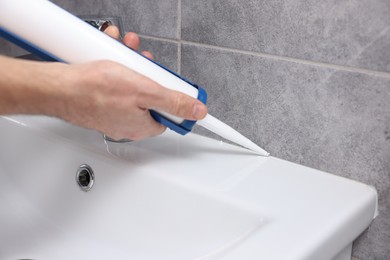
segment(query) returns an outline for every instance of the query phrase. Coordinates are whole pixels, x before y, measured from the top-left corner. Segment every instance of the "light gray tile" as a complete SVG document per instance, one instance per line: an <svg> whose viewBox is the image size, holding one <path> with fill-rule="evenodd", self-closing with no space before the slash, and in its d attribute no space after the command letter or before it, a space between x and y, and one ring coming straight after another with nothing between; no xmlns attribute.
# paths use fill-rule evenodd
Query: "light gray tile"
<svg viewBox="0 0 390 260"><path fill-rule="evenodd" d="M107 10L108 4L112 3L110 1L94 0L83 1L69 0L49 0L52 2L61 7L74 14L79 15L92 15L97 14L102 15L106 11L107 11L106 15L110 10Z"/></svg>
<svg viewBox="0 0 390 260"><path fill-rule="evenodd" d="M182 0L182 38L186 40L265 53L344 65L357 65L374 69L385 70L389 69L386 64L390 62L390 56L382 56L379 60L375 58L381 55L381 47L371 44L384 34L390 35L389 26L390 28L390 1L386 0L361 1L357 0L345 1L332 0L318 1L292 0L278 0L274 1L258 0L241 1L233 0L204 0L200 1ZM366 58L360 62L354 62L365 51ZM388 41L384 48L390 49ZM369 63L363 62L369 58Z"/></svg>
<svg viewBox="0 0 390 260"><path fill-rule="evenodd" d="M381 77L358 73L328 69L320 67L223 51L212 48L208 48L185 44L182 49L182 71L184 76L204 87L209 95L209 112L241 132L275 156L325 171L364 182L377 188L379 193L381 214L376 220L366 236L362 236L356 246L354 255L363 259L368 259L360 256L372 255L379 259L390 254L390 250L387 245L390 244L390 200L389 196L390 178L390 77Z"/></svg>
<svg viewBox="0 0 390 260"><path fill-rule="evenodd" d="M148 1L138 0L90 0L86 1L66 0L54 0L54 2L71 12L77 15L117 16L122 18L125 31L132 31L143 34L167 38L177 38L177 15L178 9L177 4L177 0L152 0Z"/></svg>
<svg viewBox="0 0 390 260"><path fill-rule="evenodd" d="M178 59L178 44L176 43L163 41L161 40L147 39L140 36L140 51L148 51L152 53L154 57L155 61L167 68L177 73L178 65L177 61Z"/></svg>
<svg viewBox="0 0 390 260"><path fill-rule="evenodd" d="M177 0L151 0L147 1L141 0L122 0L118 1L112 1L107 10L113 9L115 13L122 17L126 31L133 31L144 34L167 38L177 38L177 12L178 14Z"/></svg>

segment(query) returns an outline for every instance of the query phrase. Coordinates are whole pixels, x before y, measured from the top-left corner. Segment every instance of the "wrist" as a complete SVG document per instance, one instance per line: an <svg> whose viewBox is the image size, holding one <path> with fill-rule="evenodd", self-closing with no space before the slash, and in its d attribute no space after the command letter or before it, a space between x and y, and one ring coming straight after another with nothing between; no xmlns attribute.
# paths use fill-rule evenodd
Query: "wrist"
<svg viewBox="0 0 390 260"><path fill-rule="evenodd" d="M67 65L59 63L36 62L9 58L4 57L0 57L0 66L7 69L2 71L2 76L0 80L0 89L1 97L0 114L43 114L51 116L55 115L57 110L61 109L61 96L63 96L66 82L63 80Z"/></svg>

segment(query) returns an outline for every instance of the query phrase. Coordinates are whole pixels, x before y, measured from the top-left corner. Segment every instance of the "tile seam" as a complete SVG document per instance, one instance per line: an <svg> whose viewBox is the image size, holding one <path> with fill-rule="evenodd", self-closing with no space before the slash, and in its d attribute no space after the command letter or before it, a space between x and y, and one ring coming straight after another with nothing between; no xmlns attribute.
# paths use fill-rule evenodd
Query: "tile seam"
<svg viewBox="0 0 390 260"><path fill-rule="evenodd" d="M366 74L375 76L384 77L390 77L390 72L371 70L357 67L353 67L344 65L340 65L308 60L276 55L250 51L243 50L231 48L212 45L201 43L194 42L183 40L176 40L167 38L163 38L151 36L143 35L140 34L140 37L145 37L143 38L162 41L173 43L181 45L183 44L190 45L197 47L202 47L226 52L230 52L238 54L248 55L258 57L271 59L291 62L308 65L325 68L344 71Z"/></svg>
<svg viewBox="0 0 390 260"><path fill-rule="evenodd" d="M179 44L178 43L181 41L174 39L161 37L146 35L140 33L136 33L140 36L139 37L147 39L156 40L166 42Z"/></svg>
<svg viewBox="0 0 390 260"><path fill-rule="evenodd" d="M218 50L221 51L230 52L239 54L248 55L265 58L276 60L286 61L291 62L308 65L319 67L332 69L345 71L352 72L367 74L377 76L386 77L390 77L390 72L371 70L357 67L353 67L345 65L340 65L321 62L315 61L306 60L302 59L276 55L249 51L231 48L224 47L205 44L188 41L180 41L184 44Z"/></svg>
<svg viewBox="0 0 390 260"><path fill-rule="evenodd" d="M180 74L181 74L181 43L178 43L177 58L177 73Z"/></svg>
<svg viewBox="0 0 390 260"><path fill-rule="evenodd" d="M182 23L181 25L182 20L181 13L182 5L182 1L180 0L178 0L177 17L178 17L177 20L177 30L176 35L178 40L180 41L181 39L181 29Z"/></svg>
<svg viewBox="0 0 390 260"><path fill-rule="evenodd" d="M181 41L181 36L182 18L182 0L178 0L178 14L177 35L178 40L177 59L177 71L180 75L181 73L181 50L182 46Z"/></svg>

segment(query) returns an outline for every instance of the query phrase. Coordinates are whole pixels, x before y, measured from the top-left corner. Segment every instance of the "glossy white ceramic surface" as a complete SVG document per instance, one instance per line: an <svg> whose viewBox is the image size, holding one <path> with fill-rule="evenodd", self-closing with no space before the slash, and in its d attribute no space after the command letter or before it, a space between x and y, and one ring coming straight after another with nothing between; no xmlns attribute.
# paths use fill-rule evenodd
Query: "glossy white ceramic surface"
<svg viewBox="0 0 390 260"><path fill-rule="evenodd" d="M138 142L123 144L105 142L99 133L75 127L55 119L40 117L10 117L0 119L0 259L165 259L169 260L200 259L248 260L253 259L279 260L284 259L330 260L345 248L369 225L376 213L377 196L375 190L367 185L271 157L260 157L242 148L193 134L183 136L168 131L161 136ZM80 164L89 164L95 172L95 184L89 192L81 191L74 178Z"/></svg>

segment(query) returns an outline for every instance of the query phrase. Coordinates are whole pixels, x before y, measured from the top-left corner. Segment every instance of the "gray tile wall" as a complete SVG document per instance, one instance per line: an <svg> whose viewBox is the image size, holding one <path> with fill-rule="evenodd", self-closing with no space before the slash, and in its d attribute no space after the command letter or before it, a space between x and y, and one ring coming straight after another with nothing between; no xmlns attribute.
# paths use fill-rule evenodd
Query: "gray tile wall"
<svg viewBox="0 0 390 260"><path fill-rule="evenodd" d="M379 216L354 244L353 257L362 260L384 260L390 257L390 17L390 0L330 0L318 1L296 0L250 0L246 1L230 0L145 0L90 0L86 1L66 0L54 0L60 5L77 15L88 15L121 16L126 31L135 31L141 35L141 49L150 49L159 61L205 88L209 95L209 111L234 127L276 156L288 160L367 183L376 187L379 193ZM1 53L18 53L10 47L0 41ZM199 129L195 130L200 133L209 134Z"/></svg>

